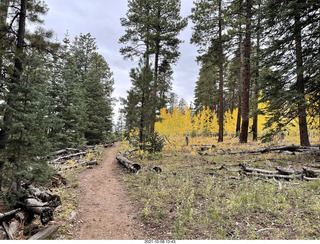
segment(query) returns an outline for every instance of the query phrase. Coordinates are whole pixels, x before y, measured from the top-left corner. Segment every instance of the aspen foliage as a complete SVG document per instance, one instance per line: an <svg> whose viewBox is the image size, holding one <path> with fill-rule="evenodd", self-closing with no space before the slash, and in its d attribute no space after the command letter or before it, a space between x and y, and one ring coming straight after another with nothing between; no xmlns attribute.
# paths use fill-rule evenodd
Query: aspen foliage
<svg viewBox="0 0 320 244"><path fill-rule="evenodd" d="M159 134L164 135L171 140L180 142L181 146L186 143L184 141L186 136L194 138L212 138L218 136L218 120L216 112L209 109L209 107L203 107L198 113L194 114L191 109L186 107L183 109L175 107L171 113L164 108L160 110L159 120L156 124L156 130ZM298 118L291 121L275 139L277 142L281 137L285 137L283 143L299 143L299 127ZM238 110L234 109L233 111L227 110L224 115L224 135L234 139L235 137L237 117ZM265 124L268 119L267 109L268 105L267 103L259 103L258 107L261 112L258 116L258 137L260 138L271 130L276 128L276 124L274 124L269 128L265 128ZM310 139L314 141L319 140L320 136L320 118L318 114L317 116L308 116L307 120L308 120L309 133ZM253 121L250 117L249 124L249 132L251 132Z"/></svg>

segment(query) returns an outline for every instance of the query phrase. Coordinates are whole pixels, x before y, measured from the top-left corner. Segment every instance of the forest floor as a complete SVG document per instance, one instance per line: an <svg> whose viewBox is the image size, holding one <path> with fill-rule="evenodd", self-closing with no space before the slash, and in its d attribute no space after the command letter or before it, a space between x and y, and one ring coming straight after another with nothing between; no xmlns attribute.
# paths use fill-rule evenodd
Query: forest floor
<svg viewBox="0 0 320 244"><path fill-rule="evenodd" d="M116 162L116 153L121 143L116 143L114 147L107 148L103 159L99 165L87 170L83 170L77 175L77 179L72 187L72 192L66 198L65 206L73 206L69 199L76 198L78 203L71 213L69 219L73 219L71 225L65 225L66 232L59 238L63 239L84 240L124 240L147 239L142 225L139 221L139 217L132 203L127 199L126 192L123 182L119 182L118 178L122 170Z"/></svg>
<svg viewBox="0 0 320 244"><path fill-rule="evenodd" d="M106 149L98 165L90 169L79 169L68 173L69 186L59 192L64 206L57 210L55 221L62 225L56 239L86 240L90 239L99 240L147 240L195 240L218 239L241 240L281 240L320 239L320 180L308 181L297 179L288 180L262 177L258 175L247 175L242 173L240 163L250 167L270 171L280 166L290 169L300 170L304 167L311 167L316 164L320 166L320 155L295 155L282 152L239 154L231 155L226 152L255 149L268 146L258 142L245 145L229 140L223 143L215 144L215 148L208 150L214 155L200 155L197 147L177 145L172 139L172 144L167 145L162 154L154 155L145 155L135 151L128 159L141 164L142 168L138 174L127 171L116 163L116 151L129 151L131 146L126 142L118 143L113 147ZM154 165L162 168L161 174L150 170ZM202 142L193 139L192 144L200 145ZM288 141L285 145L292 145Z"/></svg>

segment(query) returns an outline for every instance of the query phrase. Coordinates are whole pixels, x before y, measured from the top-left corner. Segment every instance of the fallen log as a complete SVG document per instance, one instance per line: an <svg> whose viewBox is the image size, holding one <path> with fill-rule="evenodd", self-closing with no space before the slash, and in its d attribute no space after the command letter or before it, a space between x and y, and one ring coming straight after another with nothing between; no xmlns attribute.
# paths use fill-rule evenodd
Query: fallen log
<svg viewBox="0 0 320 244"><path fill-rule="evenodd" d="M0 222L6 221L10 220L15 217L16 214L20 211L21 211L20 207L19 209L16 209L9 212L5 213L4 214L0 213Z"/></svg>
<svg viewBox="0 0 320 244"><path fill-rule="evenodd" d="M306 177L315 178L319 177L320 175L320 170L313 170L309 168L305 167L303 167L303 173Z"/></svg>
<svg viewBox="0 0 320 244"><path fill-rule="evenodd" d="M134 163L126 158L122 156L117 156L116 158L118 162L128 169L134 172L136 172L140 170L141 168L140 164Z"/></svg>
<svg viewBox="0 0 320 244"><path fill-rule="evenodd" d="M275 167L275 168L280 174L285 175L291 175L298 174L298 175L302 174L302 170L296 170L292 168L288 168L282 167L278 166L280 167Z"/></svg>
<svg viewBox="0 0 320 244"><path fill-rule="evenodd" d="M205 156L225 155L248 154L261 154L273 152L282 153L280 152L286 151L290 152L290 155L293 152L302 152L306 150L309 150L315 153L320 152L319 148L317 147L312 147L298 146L292 145L290 146L284 146L274 147L264 148L253 150L249 150L230 152L230 151L219 153L213 153L211 154L207 153L203 153L199 152L200 155Z"/></svg>
<svg viewBox="0 0 320 244"><path fill-rule="evenodd" d="M85 166L99 165L97 164L99 163L95 160L91 160L93 161L88 161L84 162L74 165L67 166L63 168L59 167L61 168L58 168L58 171L62 171L71 169L80 167Z"/></svg>
<svg viewBox="0 0 320 244"><path fill-rule="evenodd" d="M50 206L55 208L56 207L61 205L61 200L59 196L50 193L35 187L33 185L29 185L27 189L29 192L29 197L31 197L33 196L39 199L43 202L48 203Z"/></svg>
<svg viewBox="0 0 320 244"><path fill-rule="evenodd" d="M272 171L260 169L254 168L249 168L244 164L239 164L240 167L246 172L255 172L265 174L274 175L278 173L278 171Z"/></svg>
<svg viewBox="0 0 320 244"><path fill-rule="evenodd" d="M114 146L114 142L110 142L112 143L106 143L104 144L104 148L114 147L112 146Z"/></svg>
<svg viewBox="0 0 320 244"><path fill-rule="evenodd" d="M36 234L29 238L28 240L43 240L48 237L49 237L56 232L57 232L60 227L61 226L56 225L54 226L49 226L44 229L40 231Z"/></svg>
<svg viewBox="0 0 320 244"><path fill-rule="evenodd" d="M312 178L304 176L303 175L303 179L309 181L315 181L320 180L320 178Z"/></svg>
<svg viewBox="0 0 320 244"><path fill-rule="evenodd" d="M8 237L5 230L1 224L0 227L0 240L7 240L8 238Z"/></svg>
<svg viewBox="0 0 320 244"><path fill-rule="evenodd" d="M10 240L14 240L12 233L10 231L8 224L5 222L3 222L2 225L9 239Z"/></svg>
<svg viewBox="0 0 320 244"><path fill-rule="evenodd" d="M302 175L281 175L275 174L277 175L266 174L254 172L243 172L244 174L254 176L259 176L269 178L282 179L289 180L298 179L302 179Z"/></svg>
<svg viewBox="0 0 320 244"><path fill-rule="evenodd" d="M30 216L29 215L29 220L33 219L33 217L35 214L40 216L41 223L44 225L46 225L49 221L53 220L53 209L47 205L49 204L41 202L35 198L28 198L24 200L24 207Z"/></svg>
<svg viewBox="0 0 320 244"><path fill-rule="evenodd" d="M53 164L57 162L62 160L66 160L76 157L82 156L87 154L87 152L78 152L80 153L71 154L64 156L59 157L51 161L50 164Z"/></svg>

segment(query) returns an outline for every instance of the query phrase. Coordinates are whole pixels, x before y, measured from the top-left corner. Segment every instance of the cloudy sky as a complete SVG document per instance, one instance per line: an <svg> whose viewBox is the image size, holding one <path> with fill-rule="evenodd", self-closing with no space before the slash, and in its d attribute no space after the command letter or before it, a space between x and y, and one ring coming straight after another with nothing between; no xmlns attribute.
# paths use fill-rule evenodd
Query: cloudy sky
<svg viewBox="0 0 320 244"><path fill-rule="evenodd" d="M99 49L99 53L103 55L113 71L115 80L115 86L114 97L126 97L126 91L130 88L131 84L129 77L129 73L130 69L136 67L137 63L124 60L119 52L121 46L118 42L119 38L125 33L125 29L120 25L120 18L126 16L127 8L127 0L46 0L49 10L48 14L44 17L46 29L52 29L56 34L58 40L62 40L67 30L71 39L81 33L85 34L91 33L92 37L96 38ZM173 91L181 98L184 98L188 103L193 101L193 93L198 74L199 68L195 61L197 54L196 47L190 44L190 40L192 32L191 27L191 22L189 19L189 26L181 33L180 39L185 41L180 47L181 56L177 65L173 67L174 71ZM182 7L181 14L184 18L190 15L193 0L182 0Z"/></svg>

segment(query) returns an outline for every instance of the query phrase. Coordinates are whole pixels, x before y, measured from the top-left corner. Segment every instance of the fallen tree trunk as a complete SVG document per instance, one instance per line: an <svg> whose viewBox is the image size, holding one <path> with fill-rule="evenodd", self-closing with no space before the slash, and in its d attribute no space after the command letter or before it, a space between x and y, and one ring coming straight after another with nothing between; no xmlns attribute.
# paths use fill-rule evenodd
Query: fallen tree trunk
<svg viewBox="0 0 320 244"><path fill-rule="evenodd" d="M20 207L19 209L16 209L9 212L5 213L4 214L0 213L0 222L6 221L10 220L15 217L16 214L20 211L21 211Z"/></svg>
<svg viewBox="0 0 320 244"><path fill-rule="evenodd" d="M117 156L116 158L118 162L128 169L134 172L136 172L140 170L141 168L140 164L134 163L126 158L122 156Z"/></svg>
<svg viewBox="0 0 320 244"><path fill-rule="evenodd" d="M225 155L247 154L260 154L272 152L281 152L285 151L296 152L301 152L308 151L316 153L320 151L318 147L312 147L298 146L292 145L290 146L286 146L272 147L259 149L253 150L238 151L232 152L212 153L214 154L203 153L199 152L200 155L205 156Z"/></svg>
<svg viewBox="0 0 320 244"><path fill-rule="evenodd" d="M64 156L59 157L51 161L50 163L53 164L57 162L62 160L66 160L76 157L82 156L87 154L87 152L78 152L80 153L71 154Z"/></svg>
<svg viewBox="0 0 320 244"><path fill-rule="evenodd" d="M315 178L319 177L320 175L320 170L313 170L309 168L305 167L303 167L303 173L306 177Z"/></svg>
<svg viewBox="0 0 320 244"><path fill-rule="evenodd" d="M77 168L83 166L87 166L98 165L98 162L95 160L90 161L84 162L74 165L67 166L63 168L59 167L61 168L58 168L58 171L68 170L70 169Z"/></svg>
<svg viewBox="0 0 320 244"><path fill-rule="evenodd" d="M273 174L275 175L271 174L266 174L254 172L243 172L244 174L254 176L259 176L269 178L284 179L289 180L298 179L302 179L302 175L285 175Z"/></svg>
<svg viewBox="0 0 320 244"><path fill-rule="evenodd" d="M8 224L5 222L3 222L2 225L9 239L10 240L14 240L12 233L10 231Z"/></svg>
<svg viewBox="0 0 320 244"><path fill-rule="evenodd" d="M280 167L275 167L275 168L280 174L285 175L293 175L297 174L298 175L302 174L302 170L296 170L292 168L288 168L282 167L278 166Z"/></svg>
<svg viewBox="0 0 320 244"><path fill-rule="evenodd" d="M24 200L24 207L29 214L30 214L29 219L29 220L33 219L33 215L35 215L35 214L40 216L41 223L44 225L46 225L49 221L53 220L53 209L47 205L49 204L41 202L35 198L28 198Z"/></svg>
<svg viewBox="0 0 320 244"><path fill-rule="evenodd" d="M40 231L36 234L29 238L28 240L43 240L48 237L49 237L56 232L57 232L60 227L61 226L56 225L54 226L49 226L44 229Z"/></svg>
<svg viewBox="0 0 320 244"><path fill-rule="evenodd" d="M114 147L112 146L114 146L114 142L110 142L112 143L106 143L104 144L104 148Z"/></svg>
<svg viewBox="0 0 320 244"><path fill-rule="evenodd" d="M43 202L50 204L51 207L56 207L61 205L61 200L59 196L50 193L35 187L33 185L29 185L27 189L29 190L30 197L34 196L41 200Z"/></svg>
<svg viewBox="0 0 320 244"><path fill-rule="evenodd" d="M260 169L254 168L249 168L244 164L239 164L240 167L246 172L255 172L265 174L274 175L278 173L278 171L272 171Z"/></svg>

